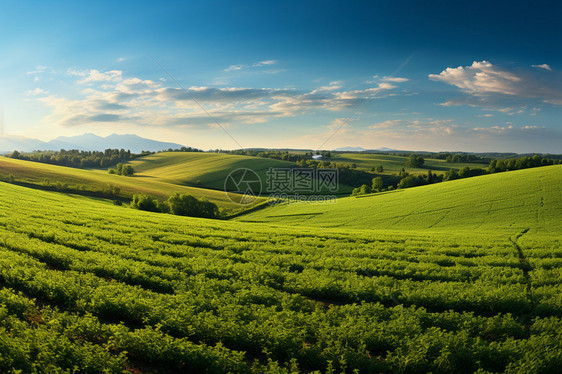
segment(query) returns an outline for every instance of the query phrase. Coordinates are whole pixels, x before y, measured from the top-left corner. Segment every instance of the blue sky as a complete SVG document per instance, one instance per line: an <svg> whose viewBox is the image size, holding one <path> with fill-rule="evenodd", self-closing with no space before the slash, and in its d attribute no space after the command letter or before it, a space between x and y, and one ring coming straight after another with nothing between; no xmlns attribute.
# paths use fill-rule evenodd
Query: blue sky
<svg viewBox="0 0 562 374"><path fill-rule="evenodd" d="M456 1L390 1L332 2L292 1L118 2L28 2L0 1L0 105L4 119L4 136L20 135L47 140L60 135L128 133L203 148L268 147L330 149L345 146L422 150L501 151L562 153L562 53L562 4L554 1Z"/></svg>

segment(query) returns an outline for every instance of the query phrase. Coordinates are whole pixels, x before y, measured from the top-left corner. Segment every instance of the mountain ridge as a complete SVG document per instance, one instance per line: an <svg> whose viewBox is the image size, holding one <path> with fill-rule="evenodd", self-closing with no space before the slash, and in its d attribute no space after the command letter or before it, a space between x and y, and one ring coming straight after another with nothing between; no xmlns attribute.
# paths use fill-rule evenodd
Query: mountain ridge
<svg viewBox="0 0 562 374"><path fill-rule="evenodd" d="M60 136L47 142L22 136L6 136L0 137L0 153L8 153L16 150L22 152L30 152L35 150L52 151L57 151L61 149L74 149L86 151L102 151L106 149L127 149L134 153L139 153L144 150L149 151L159 151L171 148L176 149L183 147L184 145L176 143L159 141L141 137L135 134L112 134L105 137L99 136L92 133L85 133L85 134L74 136Z"/></svg>

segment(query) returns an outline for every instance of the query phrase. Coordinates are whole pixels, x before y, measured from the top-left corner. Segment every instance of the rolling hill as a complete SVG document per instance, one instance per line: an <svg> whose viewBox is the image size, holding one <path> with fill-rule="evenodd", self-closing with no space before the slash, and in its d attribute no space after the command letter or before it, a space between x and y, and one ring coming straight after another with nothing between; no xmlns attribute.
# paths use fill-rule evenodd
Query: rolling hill
<svg viewBox="0 0 562 374"><path fill-rule="evenodd" d="M241 168L251 169L259 176L262 186L262 192L267 193L268 168L291 168L296 166L291 162L259 157L212 153L176 152L165 152L141 157L131 162L138 175L156 179L170 183L221 190L225 189L225 181L230 173ZM339 194L349 194L353 188L344 184L339 184Z"/></svg>
<svg viewBox="0 0 562 374"><path fill-rule="evenodd" d="M247 168L256 172L265 185L267 178L266 172L271 167L285 168L294 167L293 163L284 161L255 157L213 153L183 152L165 152L141 157L131 162L136 172L140 175L176 184L198 186L220 190L224 190L225 181L230 172L240 168Z"/></svg>
<svg viewBox="0 0 562 374"><path fill-rule="evenodd" d="M42 184L48 182L52 184L61 183L77 189L96 190L101 190L108 184L119 188L123 194L130 197L134 194L148 194L164 200L175 193L187 193L199 198L205 198L223 208L230 210L239 210L240 206L232 202L223 191L188 186L172 183L153 177L139 175L128 177L108 174L106 170L79 169L3 157L0 157L0 176L5 179L12 175L16 182L26 182L36 184ZM256 204L263 200L257 199Z"/></svg>
<svg viewBox="0 0 562 374"><path fill-rule="evenodd" d="M482 230L486 231L497 230L516 232L528 229L535 231L558 233L562 232L562 221L560 217L562 209L562 165L557 165L530 169L487 175L383 193L338 199L334 204L308 203L280 204L237 218L242 221L274 223L278 224L370 229L395 229L399 230L422 229L466 231Z"/></svg>

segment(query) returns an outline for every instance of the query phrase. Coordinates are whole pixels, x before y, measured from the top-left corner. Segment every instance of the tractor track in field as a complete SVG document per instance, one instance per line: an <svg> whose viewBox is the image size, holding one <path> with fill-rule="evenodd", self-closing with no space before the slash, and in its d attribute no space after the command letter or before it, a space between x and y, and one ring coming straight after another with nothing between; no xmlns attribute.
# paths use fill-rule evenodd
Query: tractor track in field
<svg viewBox="0 0 562 374"><path fill-rule="evenodd" d="M516 238L509 238L512 243L517 251L517 254L519 258L520 267L523 272L526 279L527 291L530 292L531 282L529 272L533 269L529 261L525 256L521 247L518 243L518 240L525 234L529 231L528 227L514 237Z"/></svg>
<svg viewBox="0 0 562 374"><path fill-rule="evenodd" d="M529 274L533 269L529 261L525 256L521 247L518 243L518 240L529 231L529 228L526 228L514 237L510 237L509 239L512 243L517 251L518 259L519 257L520 267L523 272L525 279L525 288L527 297L530 301L533 306L533 310L536 305L536 301L533 294L532 286L532 282L530 274ZM527 320L524 324L526 331L529 337L531 334L530 327L531 329L531 322Z"/></svg>

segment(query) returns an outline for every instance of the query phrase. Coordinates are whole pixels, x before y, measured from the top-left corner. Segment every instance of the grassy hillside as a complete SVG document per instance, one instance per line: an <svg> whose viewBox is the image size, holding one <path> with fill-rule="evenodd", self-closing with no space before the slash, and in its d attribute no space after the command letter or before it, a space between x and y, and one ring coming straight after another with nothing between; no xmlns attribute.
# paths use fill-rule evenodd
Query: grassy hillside
<svg viewBox="0 0 562 374"><path fill-rule="evenodd" d="M231 202L223 191L218 191L175 184L167 182L161 179L144 175L137 175L130 177L111 175L105 170L85 170L14 159L0 156L0 174L4 179L13 174L16 181L23 181L33 183L44 183L46 179L52 184L59 182L78 188L82 186L87 189L100 190L109 184L120 188L123 194L131 196L135 194L147 194L164 199L177 192L191 194L199 198L205 198L226 209L239 209L239 206Z"/></svg>
<svg viewBox="0 0 562 374"><path fill-rule="evenodd" d="M445 234L408 230L352 230L287 227L207 220L144 212L87 199L0 183L0 348L0 366L4 372L54 372L57 367L69 371L76 366L90 373L155 372L239 373L337 372L509 372L556 372L562 363L561 237L538 236L534 229L509 237L500 232L458 232L454 226ZM519 207L494 216L498 221L523 214L534 200L532 193L519 195ZM544 207L559 200L545 196ZM553 217L539 213L551 225ZM553 182L548 172L542 182ZM448 189L460 183L446 183Z"/></svg>
<svg viewBox="0 0 562 374"><path fill-rule="evenodd" d="M562 232L562 165L558 165L487 175L401 190L358 197L350 197L337 200L334 204L302 204L298 203L278 205L237 218L243 221L278 223L292 225L381 229L438 229L471 231L476 230L507 230L516 231L530 228L534 231Z"/></svg>
<svg viewBox="0 0 562 374"><path fill-rule="evenodd" d="M240 168L248 168L257 173L262 182L263 193L267 191L267 171L271 168L290 168L295 167L295 163L279 160L256 157L225 154L209 153L165 152L139 158L130 163L140 175L171 183L222 190L224 189L225 181L229 174L233 171ZM353 188L340 183L340 193L349 194Z"/></svg>
<svg viewBox="0 0 562 374"><path fill-rule="evenodd" d="M155 178L175 184L183 184L223 190L225 181L230 172L239 168L248 168L255 171L265 184L267 177L266 172L271 167L294 167L293 163L277 160L254 157L212 153L170 152L165 152L142 157L130 163L140 175Z"/></svg>
<svg viewBox="0 0 562 374"><path fill-rule="evenodd" d="M392 155L371 154L363 153L341 153L331 159L331 161L342 162L348 162L355 163L360 170L370 171L374 167L383 166L384 170L384 174L398 174L403 167L407 172L412 174L427 173L427 169L431 169L436 174L443 174L450 169L459 169L464 167L477 168L486 168L488 164L466 163L448 163L444 160L432 159L425 159L424 169L407 167L406 165L407 157Z"/></svg>

